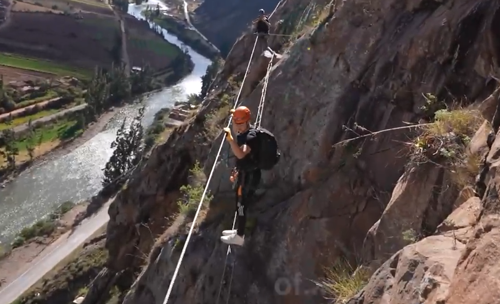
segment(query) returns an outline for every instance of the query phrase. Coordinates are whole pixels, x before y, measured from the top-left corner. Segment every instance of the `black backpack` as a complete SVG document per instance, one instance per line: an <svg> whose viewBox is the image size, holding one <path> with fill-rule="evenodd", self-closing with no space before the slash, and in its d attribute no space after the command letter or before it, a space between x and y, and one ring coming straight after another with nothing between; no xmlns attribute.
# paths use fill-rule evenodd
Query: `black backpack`
<svg viewBox="0 0 500 304"><path fill-rule="evenodd" d="M256 163L258 168L262 170L270 170L277 164L279 160L281 155L278 147L277 142L273 134L269 131L260 127L255 129L259 143L259 151L254 155Z"/></svg>

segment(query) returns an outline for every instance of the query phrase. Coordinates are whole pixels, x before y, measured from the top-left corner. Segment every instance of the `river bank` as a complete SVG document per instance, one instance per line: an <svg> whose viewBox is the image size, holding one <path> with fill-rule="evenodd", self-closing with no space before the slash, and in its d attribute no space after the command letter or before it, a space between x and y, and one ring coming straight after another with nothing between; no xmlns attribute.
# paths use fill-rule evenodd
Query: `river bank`
<svg viewBox="0 0 500 304"><path fill-rule="evenodd" d="M0 238L7 238L18 233L27 222L32 223L44 215L50 213L51 202L57 201L61 202L66 200L77 201L90 198L101 190L102 168L112 154L110 144L114 139L123 118L131 118L135 115L138 106L128 105L119 111L103 126L101 131L77 148L68 146L69 153L50 153L39 166L34 166L29 174L22 174L4 189L0 189L0 197L6 198L4 205L0 204L0 231L3 231ZM157 112L166 107L173 108L176 103L187 101L187 96L191 94L199 94L201 90L201 78L205 73L211 61L188 46L186 46L195 65L191 74L181 80L177 85L160 90L145 97L144 102L146 109L143 121L145 128L151 125ZM70 231L75 231L72 236L67 236L68 232L56 240L52 244L45 247L45 252L50 251L50 253L39 253L36 258L32 259L31 265L21 265L25 269L29 267L24 273L22 282L16 280L8 289L5 284L0 293L4 296L12 295L13 291L20 295L23 291L17 292L17 285L30 286L32 277L45 274L45 269L42 274L36 269L41 264L36 261L43 260L44 269L49 261L59 256L64 260L64 248L75 242L69 238L84 234L91 235L96 232L88 227L87 223L108 215L102 208L98 214L89 218ZM129 13L139 19L144 19L141 13L146 7L155 6L160 2L156 0L149 0L148 4L144 5L129 4ZM163 36L170 42L182 46L181 40L162 29ZM15 189L31 189L29 192L17 191ZM57 284L57 288L61 287L62 282ZM47 287L44 281L43 288ZM74 224L79 220L75 218ZM43 258L46 254L48 259Z"/></svg>
<svg viewBox="0 0 500 304"><path fill-rule="evenodd" d="M139 105L127 105L116 112L114 117L99 120L103 125L92 125L93 130L87 130L85 134L70 144L38 159L35 165L31 166L12 181L6 184L5 188L0 188L0 196L2 200L0 207L0 241L9 242L25 227L51 212L58 202L87 200L97 194L102 188L102 169L112 154L113 150L110 146L123 119L131 119L136 115ZM146 108L142 124L147 128L153 122L155 113L166 107L172 107L177 102L186 102L188 94L198 94L201 89L201 79L211 62L189 47L186 47L194 63L194 67L191 73L175 85L160 90L145 96L143 101ZM150 0L147 5L130 5L129 13L141 21L145 18L140 14L148 6L157 5L156 0ZM163 36L171 43L181 46L182 42L176 37L162 29Z"/></svg>
<svg viewBox="0 0 500 304"><path fill-rule="evenodd" d="M32 157L26 149L20 150L16 158L16 168L9 173L7 168L0 170L0 188L4 188L8 183L13 181L18 175L30 168L38 165L50 159L60 157L73 151L98 134L103 131L107 124L114 117L115 109L119 109L131 102L111 108L100 116L97 121L86 126L82 125L74 134L71 138L64 139L56 134L46 141L35 143ZM187 62L184 68L164 79L165 86L171 86L176 84L193 71L194 65L190 56L188 54L183 55ZM48 125L54 125L58 132L64 131L59 128L61 118L59 113L55 113L53 118L49 119L51 116L46 117L33 122L33 127L36 128L42 133L34 135L35 139L41 138L44 134L44 128ZM139 100L153 93L160 91L159 85L156 85L154 90L133 97L132 100ZM77 112L68 111L64 116L75 116L69 121L76 121ZM0 167L4 164L0 158ZM23 138L17 137L16 142ZM22 125L14 128L26 127ZM56 130L49 130L53 134ZM85 110L82 107L79 112ZM154 78L161 77L154 75ZM28 131L24 129L24 134ZM65 126L70 128L73 126ZM65 121L62 121L63 126Z"/></svg>
<svg viewBox="0 0 500 304"><path fill-rule="evenodd" d="M19 164L14 171L0 177L0 188L6 187L8 183L12 182L21 173L33 167L35 167L49 160L63 156L73 151L101 132L106 126L116 113L114 108L100 116L97 122L91 124L84 130L82 134L67 141L59 141L44 143L37 148L38 153L31 162L26 158Z"/></svg>

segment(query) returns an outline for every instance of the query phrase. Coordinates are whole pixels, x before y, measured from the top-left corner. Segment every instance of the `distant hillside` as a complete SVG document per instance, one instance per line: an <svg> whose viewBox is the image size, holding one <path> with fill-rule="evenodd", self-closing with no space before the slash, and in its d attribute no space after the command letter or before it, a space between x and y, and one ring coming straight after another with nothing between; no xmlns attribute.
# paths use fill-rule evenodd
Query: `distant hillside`
<svg viewBox="0 0 500 304"><path fill-rule="evenodd" d="M276 6L279 0L255 0L251 1L239 0L234 0L230 1L224 0L206 0L195 11L192 19L194 25L213 43L221 50L222 56L226 57L229 51L233 45L236 39L243 31L247 30L252 21L258 14L259 9L263 9L269 14Z"/></svg>

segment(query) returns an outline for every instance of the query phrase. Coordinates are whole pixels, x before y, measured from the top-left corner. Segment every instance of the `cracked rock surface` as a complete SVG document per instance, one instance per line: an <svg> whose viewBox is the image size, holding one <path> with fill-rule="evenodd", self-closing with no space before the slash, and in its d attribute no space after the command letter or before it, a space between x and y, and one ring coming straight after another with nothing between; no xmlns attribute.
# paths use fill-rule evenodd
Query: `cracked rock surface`
<svg viewBox="0 0 500 304"><path fill-rule="evenodd" d="M338 2L336 13L292 44L275 64L270 77L262 124L276 135L283 155L277 167L263 177L264 194L249 210L256 224L247 236L245 247L234 249L223 279L224 263L227 247L219 242L220 231L230 228L234 211L227 169L222 163L217 166L211 188L215 196L205 221L198 226L190 242L169 303L183 304L216 303L222 278L221 303L246 304L268 303L295 304L328 303L315 289L314 280L321 280L325 269L343 255L354 261L357 254L369 261L373 274L365 288L350 300L350 304L386 303L487 304L500 300L499 277L500 206L496 172L499 163L500 137L496 135L500 119L496 97L480 105L493 126L492 136L486 122L471 141L470 152L479 155L484 166L477 182L477 189L459 189L450 182L450 173L431 163L409 169L403 143L413 134L410 129L386 132L372 138L333 147L338 142L355 136L348 129L366 133L399 127L418 122L424 115L422 108L426 101L422 93L431 92L450 105L460 96L461 106L480 103L495 90L497 83L491 76L499 63L500 14L498 1L355 0ZM145 264L139 253L150 255L123 304L162 303L179 256L176 244L190 223L175 230L169 216L176 211L179 187L187 182L189 170L196 160L202 161L208 173L218 150L221 138L212 141L207 138L203 121L220 103L219 93L225 90L230 77L241 79L250 55L254 35L243 35L234 45L211 94L196 117L187 124L175 130L166 143L155 148L146 165L137 172L110 208L107 242L109 271L118 272ZM265 47L259 43L242 99L244 105L256 110L259 103L266 60L261 54ZM305 0L284 0L272 18L278 20L300 13L310 2ZM294 286L286 292L277 292L284 281ZM279 46L278 38L269 38L269 44ZM164 233L162 243L155 239Z"/></svg>

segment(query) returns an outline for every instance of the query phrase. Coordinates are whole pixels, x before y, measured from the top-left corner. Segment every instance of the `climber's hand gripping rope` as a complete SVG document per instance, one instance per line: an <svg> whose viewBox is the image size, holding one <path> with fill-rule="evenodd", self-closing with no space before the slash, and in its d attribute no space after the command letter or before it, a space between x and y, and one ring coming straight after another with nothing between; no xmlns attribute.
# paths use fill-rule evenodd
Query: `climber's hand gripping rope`
<svg viewBox="0 0 500 304"><path fill-rule="evenodd" d="M230 128L227 127L222 130L226 133L226 139L231 142L232 141L234 141L234 137L233 139Z"/></svg>

